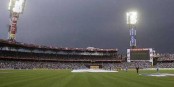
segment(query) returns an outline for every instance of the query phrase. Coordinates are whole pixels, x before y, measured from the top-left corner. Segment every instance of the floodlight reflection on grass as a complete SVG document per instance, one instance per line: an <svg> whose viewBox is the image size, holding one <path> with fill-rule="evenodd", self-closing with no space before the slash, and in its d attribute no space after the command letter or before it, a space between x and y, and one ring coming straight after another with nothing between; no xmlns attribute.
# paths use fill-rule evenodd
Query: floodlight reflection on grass
<svg viewBox="0 0 174 87"><path fill-rule="evenodd" d="M137 16L138 16L137 12L127 12L127 24L134 25L137 23Z"/></svg>

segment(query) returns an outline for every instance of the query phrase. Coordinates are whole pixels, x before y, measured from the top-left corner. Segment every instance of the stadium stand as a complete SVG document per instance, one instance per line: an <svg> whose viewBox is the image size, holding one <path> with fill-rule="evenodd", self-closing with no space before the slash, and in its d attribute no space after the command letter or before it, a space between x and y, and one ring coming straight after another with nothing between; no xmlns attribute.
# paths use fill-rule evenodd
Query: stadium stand
<svg viewBox="0 0 174 87"><path fill-rule="evenodd" d="M58 69L73 69L86 68L88 64L89 65L96 65L96 64L101 66L101 64L106 63L119 63L125 60L126 59L121 56L123 55L118 54L118 50L116 49L108 49L90 48L92 49L86 48L62 48L49 46L45 46L30 44L23 43L17 42L13 42L1 39L0 42L0 67L1 69L5 68L12 69L30 69L39 68Z"/></svg>
<svg viewBox="0 0 174 87"><path fill-rule="evenodd" d="M157 63L155 66L155 67L166 68L174 68L174 54L164 53L166 54L158 54Z"/></svg>
<svg viewBox="0 0 174 87"><path fill-rule="evenodd" d="M171 54L167 53L165 54L159 54L158 62L159 61L174 61L174 54Z"/></svg>
<svg viewBox="0 0 174 87"><path fill-rule="evenodd" d="M151 63L146 61L142 61L130 62L131 63L126 62L126 57L120 54L118 54L118 50L116 49L109 49L89 48L67 48L47 46L43 46L39 45L22 43L18 42L13 42L5 40L0 39L0 69L36 69L40 68L49 69L85 69L90 67L91 66L99 66L100 68L107 69L115 69L122 68L120 69L131 68L139 67L142 68L151 68L152 64ZM157 59L157 64L153 67L170 68L174 68L174 54L161 54Z"/></svg>

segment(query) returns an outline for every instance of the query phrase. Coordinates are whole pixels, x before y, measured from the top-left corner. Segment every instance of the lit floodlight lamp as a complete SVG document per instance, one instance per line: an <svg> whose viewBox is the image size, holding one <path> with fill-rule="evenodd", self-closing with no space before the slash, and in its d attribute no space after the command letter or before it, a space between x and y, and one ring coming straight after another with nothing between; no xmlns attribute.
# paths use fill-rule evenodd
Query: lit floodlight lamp
<svg viewBox="0 0 174 87"><path fill-rule="evenodd" d="M13 11L11 12L22 13L24 9L24 7L26 0L10 0L8 10Z"/></svg>
<svg viewBox="0 0 174 87"><path fill-rule="evenodd" d="M13 6L14 6L15 0L10 0L8 8L9 11L12 10Z"/></svg>
<svg viewBox="0 0 174 87"><path fill-rule="evenodd" d="M127 24L134 25L137 23L137 16L138 16L137 12L127 12Z"/></svg>

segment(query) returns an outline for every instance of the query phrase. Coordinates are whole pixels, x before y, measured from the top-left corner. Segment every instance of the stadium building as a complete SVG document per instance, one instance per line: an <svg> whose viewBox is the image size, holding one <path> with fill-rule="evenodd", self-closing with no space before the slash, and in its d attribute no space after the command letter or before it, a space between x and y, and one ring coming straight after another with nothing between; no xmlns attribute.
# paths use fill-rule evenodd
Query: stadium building
<svg viewBox="0 0 174 87"><path fill-rule="evenodd" d="M0 56L1 66L0 68L19 69L32 69L37 68L64 69L70 69L89 68L107 68L109 67L104 67L105 64L110 63L120 63L125 61L125 58L120 54L118 54L118 49L105 49L93 48L89 47L84 49L85 48L65 48L55 47L49 46L51 47L38 45L33 44L29 44L11 41L1 39L0 42Z"/></svg>
<svg viewBox="0 0 174 87"><path fill-rule="evenodd" d="M47 69L104 69L108 70L112 69L112 70L130 68L134 68L138 66L143 69L144 68L150 68L157 67L157 66L161 68L174 68L173 61L174 63L174 57L170 54L163 54L156 56L152 56L151 52L147 49L138 49L133 49L129 50L129 56L126 57L118 52L118 49L101 49L92 47L84 48L66 48L47 46L37 45L33 44L29 44L7 40L0 39L0 68L3 69L38 69L42 68ZM152 62L154 62L153 66Z"/></svg>

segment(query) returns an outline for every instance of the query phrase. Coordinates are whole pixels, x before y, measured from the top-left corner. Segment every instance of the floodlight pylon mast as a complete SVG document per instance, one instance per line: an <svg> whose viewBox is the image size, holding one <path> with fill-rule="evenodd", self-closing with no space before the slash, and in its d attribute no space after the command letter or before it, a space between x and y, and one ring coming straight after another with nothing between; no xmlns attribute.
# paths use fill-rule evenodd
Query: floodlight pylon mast
<svg viewBox="0 0 174 87"><path fill-rule="evenodd" d="M8 35L8 40L13 41L15 41L17 29L17 23L19 16L19 14L14 12L11 12L10 15L10 19L9 17L10 21Z"/></svg>
<svg viewBox="0 0 174 87"><path fill-rule="evenodd" d="M15 41L16 37L17 28L17 24L19 17L19 15L23 13L24 8L26 0L10 0L8 9L10 12L9 20L10 20L9 28L8 35L8 40L11 41Z"/></svg>
<svg viewBox="0 0 174 87"><path fill-rule="evenodd" d="M127 15L127 23L129 27L130 37L130 46L132 49L136 48L137 44L136 43L136 30L137 16L137 12L128 12Z"/></svg>
<svg viewBox="0 0 174 87"><path fill-rule="evenodd" d="M133 25L130 25L129 29L130 33L130 47L133 48L131 49L136 48L136 29L134 28L137 28Z"/></svg>

